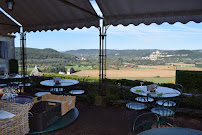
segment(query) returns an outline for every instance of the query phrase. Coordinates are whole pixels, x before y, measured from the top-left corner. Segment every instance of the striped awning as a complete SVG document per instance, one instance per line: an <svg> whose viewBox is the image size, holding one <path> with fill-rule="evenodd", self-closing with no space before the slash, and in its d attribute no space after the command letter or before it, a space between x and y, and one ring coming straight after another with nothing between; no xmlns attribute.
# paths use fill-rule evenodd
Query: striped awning
<svg viewBox="0 0 202 135"><path fill-rule="evenodd" d="M105 20L105 24L111 24L115 26L121 24L125 26L129 25L130 24L138 25L142 23L148 25L152 23L161 24L165 22L172 24L176 22L186 23L190 21L198 22L196 23L202 22L202 0L96 0L97 3L99 7L103 14Z"/></svg>

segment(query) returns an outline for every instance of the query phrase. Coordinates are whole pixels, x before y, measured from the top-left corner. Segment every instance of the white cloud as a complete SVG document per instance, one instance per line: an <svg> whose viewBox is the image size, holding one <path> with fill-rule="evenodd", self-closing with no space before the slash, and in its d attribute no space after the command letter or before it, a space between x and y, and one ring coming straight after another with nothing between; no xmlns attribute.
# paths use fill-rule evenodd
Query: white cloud
<svg viewBox="0 0 202 135"><path fill-rule="evenodd" d="M178 24L178 23L173 25L165 24L160 25L152 24L148 26L142 24L138 26L130 25L126 27L121 25L117 26L116 27L112 26L109 28L108 33L111 34L119 36L130 36L135 37L140 39L149 40L157 40L160 38L180 38L182 39L187 37L187 36L191 37L192 36L198 36L202 35L202 28L194 28L190 26L182 24Z"/></svg>

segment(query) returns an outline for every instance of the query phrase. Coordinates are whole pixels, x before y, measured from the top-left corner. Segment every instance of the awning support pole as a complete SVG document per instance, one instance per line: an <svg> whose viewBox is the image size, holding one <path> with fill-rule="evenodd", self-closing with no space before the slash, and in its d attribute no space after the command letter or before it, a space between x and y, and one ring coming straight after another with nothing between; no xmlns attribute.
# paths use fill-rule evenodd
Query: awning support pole
<svg viewBox="0 0 202 135"><path fill-rule="evenodd" d="M22 81L24 88L25 86L25 75L27 74L26 70L27 72L26 67L26 55L25 51L26 41L26 33L24 32L22 27L21 26L20 39L20 46L21 60L22 64L21 62L22 66L21 64L21 75L23 76Z"/></svg>
<svg viewBox="0 0 202 135"><path fill-rule="evenodd" d="M100 28L99 29L100 35L98 36L100 36L99 40L100 38L99 53L99 87L100 95L105 95L105 89L104 82L106 78L106 57L107 59L106 50L106 38L107 34L106 36L107 27L105 25L104 21L102 20L103 21Z"/></svg>

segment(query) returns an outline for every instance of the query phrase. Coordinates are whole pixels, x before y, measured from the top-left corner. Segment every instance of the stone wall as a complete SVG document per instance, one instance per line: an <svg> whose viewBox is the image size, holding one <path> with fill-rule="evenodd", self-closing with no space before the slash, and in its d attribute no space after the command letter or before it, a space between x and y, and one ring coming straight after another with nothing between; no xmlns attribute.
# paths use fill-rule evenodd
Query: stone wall
<svg viewBox="0 0 202 135"><path fill-rule="evenodd" d="M14 59L15 57L15 47L14 42L15 36L13 35L8 35L4 36L0 35L0 41L2 41L7 42L8 48L8 58L4 59L0 58L0 67L4 67L4 68L8 73L9 69L9 59Z"/></svg>

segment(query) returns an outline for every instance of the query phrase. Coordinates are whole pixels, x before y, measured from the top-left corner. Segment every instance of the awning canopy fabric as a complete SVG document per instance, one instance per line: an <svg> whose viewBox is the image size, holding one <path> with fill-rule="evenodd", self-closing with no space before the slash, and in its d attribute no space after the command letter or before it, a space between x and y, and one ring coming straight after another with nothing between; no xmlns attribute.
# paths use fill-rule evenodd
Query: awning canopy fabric
<svg viewBox="0 0 202 135"><path fill-rule="evenodd" d="M0 12L0 35L4 35L8 33L11 33L13 31L19 32L20 31L20 27L5 15L4 13Z"/></svg>
<svg viewBox="0 0 202 135"><path fill-rule="evenodd" d="M125 26L129 25L130 24L138 25L142 23L148 25L152 23L161 24L165 22L172 24L176 22L186 23L190 21L198 22L196 23L202 22L202 0L96 0L97 3L100 9L103 14L105 20L105 24L109 25L110 24L115 26L121 24Z"/></svg>
<svg viewBox="0 0 202 135"><path fill-rule="evenodd" d="M24 0L15 0L14 10L10 11L8 9L5 0L0 0L0 7L10 15L22 25L24 30L28 32L32 31L53 30L81 28L86 27L88 28L92 26L99 27L99 18L96 13L89 1L90 0ZM142 23L148 25L152 23L161 24L165 22L172 24L176 22L186 23L190 21L198 22L202 22L202 0L96 0L97 3L103 14L106 26L107 25L111 24L115 26L121 24L125 26L131 24L138 25ZM8 32L11 33L19 32L19 28L12 26L11 25L15 25L9 18L5 18L6 16L0 12L0 33L4 33ZM69 4L67 3L72 3L73 5ZM10 25L5 25L6 24L12 24Z"/></svg>
<svg viewBox="0 0 202 135"><path fill-rule="evenodd" d="M0 7L10 15L23 26L24 31L30 32L31 31L39 31L46 30L44 31L51 30L56 30L65 29L72 28L70 29L87 27L88 28L92 26L98 27L99 25L99 18L96 13L92 6L88 0L15 0L15 4L13 10L11 11L8 10L5 0L1 0L0 3ZM84 12L84 11L71 5L67 4L67 2L71 2L72 4L84 9L88 11L89 12ZM16 32L18 31L14 31L12 32Z"/></svg>

